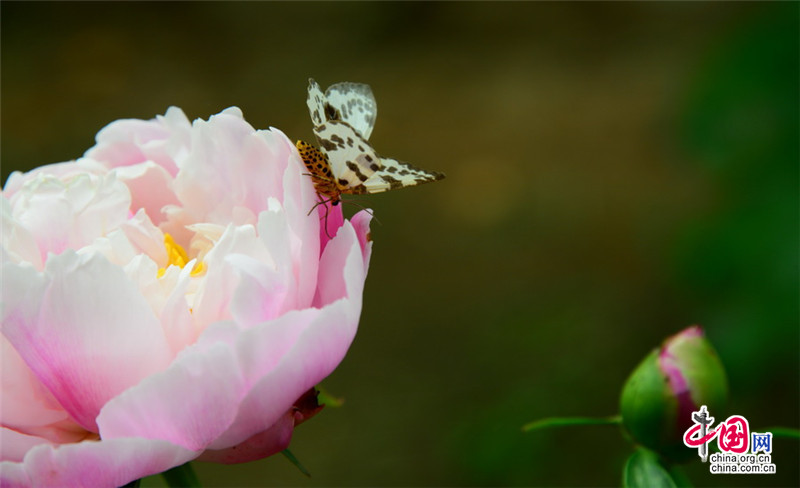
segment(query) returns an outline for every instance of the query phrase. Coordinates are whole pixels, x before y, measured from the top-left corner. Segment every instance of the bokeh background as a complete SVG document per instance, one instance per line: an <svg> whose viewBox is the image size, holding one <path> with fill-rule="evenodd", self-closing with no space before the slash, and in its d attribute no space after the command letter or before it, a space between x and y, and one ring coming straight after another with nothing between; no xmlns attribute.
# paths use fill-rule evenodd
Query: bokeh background
<svg viewBox="0 0 800 488"><path fill-rule="evenodd" d="M296 431L291 449L314 475L308 480L280 456L240 466L197 465L206 486L493 486L497 485L572 486L619 485L622 464L632 448L613 427L597 427L522 434L522 424L543 416L608 415L617 412L620 387L633 367L666 336L696 322L703 325L727 367L731 388L730 409L714 416L745 415L753 428L781 425L797 427L800 414L800 325L798 321L798 146L798 3L117 3L2 3L2 174L81 156L99 129L117 118L151 118L177 104L192 118L204 118L237 104L255 128L278 127L293 138L312 138L305 100L308 76L325 86L342 80L370 83L381 108L372 142L379 152L448 174L442 183L358 199L381 220L373 229L374 251L359 333L346 360L322 385L346 404L328 409ZM773 476L713 476L697 461L686 467L696 485L800 486L798 442L775 440ZM160 486L158 477L145 480L146 486Z"/></svg>

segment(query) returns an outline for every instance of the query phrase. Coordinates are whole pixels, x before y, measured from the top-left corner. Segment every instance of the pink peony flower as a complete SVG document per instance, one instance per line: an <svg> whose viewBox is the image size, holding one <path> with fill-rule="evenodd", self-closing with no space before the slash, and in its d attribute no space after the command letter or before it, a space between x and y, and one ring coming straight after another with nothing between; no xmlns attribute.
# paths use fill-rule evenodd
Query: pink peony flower
<svg viewBox="0 0 800 488"><path fill-rule="evenodd" d="M119 486L195 459L231 463L261 459L287 447L294 427L319 409L312 389L340 363L356 333L370 253L368 213L362 212L344 221L340 207L319 208L319 215L307 215L317 196L294 145L279 130L253 130L237 107L192 123L175 107L153 120L119 120L107 126L97 135L97 144L80 159L11 175L2 193L2 421L0 486Z"/></svg>

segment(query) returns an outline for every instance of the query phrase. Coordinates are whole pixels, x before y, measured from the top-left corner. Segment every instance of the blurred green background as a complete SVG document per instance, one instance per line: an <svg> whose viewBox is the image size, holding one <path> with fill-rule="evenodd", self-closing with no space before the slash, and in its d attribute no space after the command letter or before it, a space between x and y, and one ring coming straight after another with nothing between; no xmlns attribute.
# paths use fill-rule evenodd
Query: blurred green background
<svg viewBox="0 0 800 488"><path fill-rule="evenodd" d="M77 157L92 145L95 132L116 118L151 118L177 104L192 118L204 118L237 104L256 128L278 127L294 139L313 137L304 98L309 75L324 87L343 80L371 84L381 110L372 140L378 151L448 175L442 183L358 199L375 210L374 250L359 333L344 363L322 385L345 401L343 408L330 408L297 430L291 448L314 475L308 480L280 456L241 466L197 465L206 486L366 486L617 485L630 446L609 426L521 434L522 424L544 416L615 414L622 382L639 361L666 336L696 322L703 325L727 367L731 386L730 410L714 416L745 415L754 429L778 424L797 427L800 414L800 325L798 321L798 33L799 3L2 3L2 174ZM697 485L800 485L798 442L775 440L776 476L709 475L707 466L694 461L687 469Z"/></svg>

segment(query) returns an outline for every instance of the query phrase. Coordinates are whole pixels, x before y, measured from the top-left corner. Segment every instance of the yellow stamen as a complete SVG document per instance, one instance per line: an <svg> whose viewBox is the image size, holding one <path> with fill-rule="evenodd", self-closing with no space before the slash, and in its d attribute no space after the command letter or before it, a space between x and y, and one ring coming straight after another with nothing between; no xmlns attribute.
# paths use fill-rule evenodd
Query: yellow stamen
<svg viewBox="0 0 800 488"><path fill-rule="evenodd" d="M193 278L194 277L198 276L204 273L206 268L204 262L201 261L196 263L193 269L190 274Z"/></svg>
<svg viewBox="0 0 800 488"><path fill-rule="evenodd" d="M167 266L158 270L157 276L160 278L165 274L167 268L172 265L182 268L190 261L189 257L183 247L176 243L170 234L166 233L164 235L164 242L168 258ZM205 265L202 261L198 261L195 265L191 272L191 276L195 277L205 272Z"/></svg>

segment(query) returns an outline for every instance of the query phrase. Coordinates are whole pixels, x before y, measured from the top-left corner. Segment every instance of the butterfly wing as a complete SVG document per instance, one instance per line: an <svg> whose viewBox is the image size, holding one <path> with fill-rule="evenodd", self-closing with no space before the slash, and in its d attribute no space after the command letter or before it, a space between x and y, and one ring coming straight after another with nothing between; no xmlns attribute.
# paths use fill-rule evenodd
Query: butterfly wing
<svg viewBox="0 0 800 488"><path fill-rule="evenodd" d="M389 158L380 158L367 141L373 129L377 110L376 102L369 86L365 84L345 82L332 85L324 94L319 86L313 79L309 79L307 103L314 127L314 132L321 150L328 159L337 191L350 194L377 193L444 179L445 174L419 169L407 163Z"/></svg>
<svg viewBox="0 0 800 488"><path fill-rule="evenodd" d="M342 82L330 86L326 91L325 96L328 104L338 116L338 120L346 122L358 132L364 140L368 140L373 129L377 113L377 104L369 85L349 82Z"/></svg>
<svg viewBox="0 0 800 488"><path fill-rule="evenodd" d="M375 151L357 131L345 122L337 120L331 120L314 128L314 132L320 146L321 151L328 157L333 175L338 185L344 189L363 185L375 172L381 168L380 158Z"/></svg>
<svg viewBox="0 0 800 488"><path fill-rule="evenodd" d="M358 193L377 193L441 180L446 176L442 173L429 171L417 168L405 162L389 158L381 158L381 168L372 174L358 189Z"/></svg>
<svg viewBox="0 0 800 488"><path fill-rule="evenodd" d="M321 125L326 121L325 110L326 98L316 81L310 78L309 83L307 100L307 104L314 127Z"/></svg>

